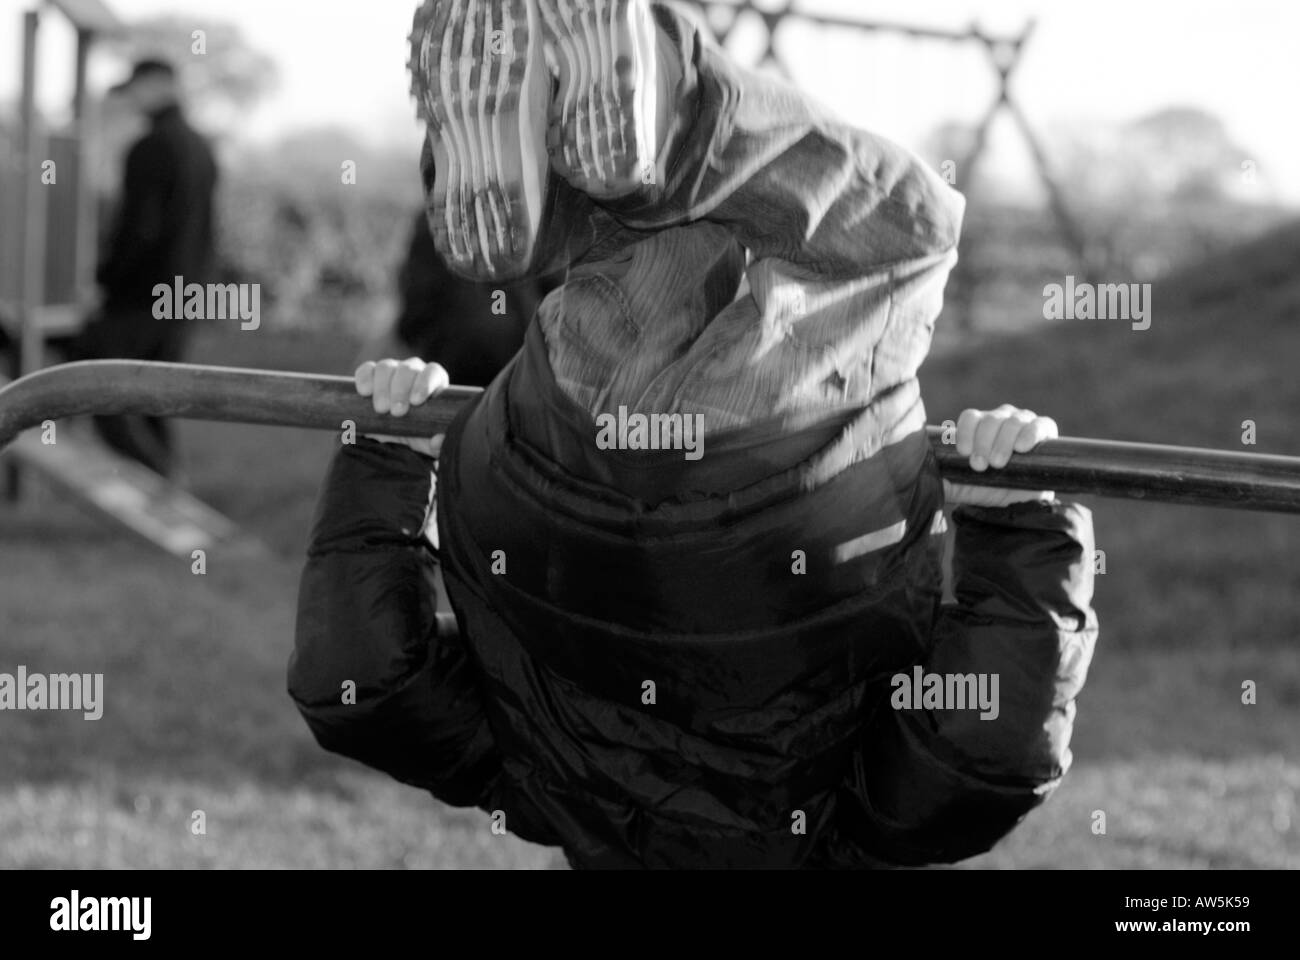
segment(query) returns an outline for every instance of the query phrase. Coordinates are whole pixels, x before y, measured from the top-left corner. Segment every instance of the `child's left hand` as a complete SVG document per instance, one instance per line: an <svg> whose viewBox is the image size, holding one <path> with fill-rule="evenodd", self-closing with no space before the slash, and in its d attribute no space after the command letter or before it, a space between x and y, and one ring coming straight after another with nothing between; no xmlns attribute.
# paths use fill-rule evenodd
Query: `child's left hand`
<svg viewBox="0 0 1300 960"><path fill-rule="evenodd" d="M427 362L415 357L400 362L392 359L361 363L354 376L357 392L363 397L372 397L374 411L398 417L404 416L413 406L418 406L448 386L450 381L447 371L440 364ZM444 435L439 434L429 439L367 434L373 439L388 443L404 445L434 459L439 456Z"/></svg>
<svg viewBox="0 0 1300 960"><path fill-rule="evenodd" d="M1059 435L1057 425L1052 418L1039 416L1030 411L1005 404L992 411L964 410L957 423L956 447L959 454L970 458L970 467L977 472L1005 467L1014 452L1027 452L1043 440L1054 439ZM1036 491L949 483L946 479L943 483L948 504L996 507L1027 501L1054 499L1054 491Z"/></svg>

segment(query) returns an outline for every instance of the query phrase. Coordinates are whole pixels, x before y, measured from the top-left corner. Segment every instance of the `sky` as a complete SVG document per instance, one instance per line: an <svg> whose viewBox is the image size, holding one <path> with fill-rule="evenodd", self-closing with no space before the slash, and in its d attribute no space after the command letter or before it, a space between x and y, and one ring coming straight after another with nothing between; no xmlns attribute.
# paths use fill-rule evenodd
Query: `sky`
<svg viewBox="0 0 1300 960"><path fill-rule="evenodd" d="M1032 16L1038 24L1013 82L1013 92L1037 127L1067 124L1073 129L1126 120L1169 104L1201 106L1224 118L1232 135L1287 202L1300 202L1300 127L1295 99L1300 90L1300 3L1283 0L804 0L792 4L847 16L961 29L976 21L988 31L1016 32ZM214 16L239 24L248 42L277 61L281 80L271 95L244 119L242 134L259 143L297 129L328 125L346 128L368 144L411 148L419 139L404 66L412 0L108 0L123 20L166 13ZM849 120L914 147L943 119L974 119L996 90L988 59L978 46L909 40L885 35L840 32L793 23L780 39L797 81ZM52 16L42 36L44 102L54 107L66 101L71 71L68 36ZM19 78L20 12L36 0L0 0L0 101L14 98ZM92 63L92 83L103 89L123 68L109 57ZM1007 170L1027 169L1024 156L998 154ZM741 50L755 35L737 35Z"/></svg>

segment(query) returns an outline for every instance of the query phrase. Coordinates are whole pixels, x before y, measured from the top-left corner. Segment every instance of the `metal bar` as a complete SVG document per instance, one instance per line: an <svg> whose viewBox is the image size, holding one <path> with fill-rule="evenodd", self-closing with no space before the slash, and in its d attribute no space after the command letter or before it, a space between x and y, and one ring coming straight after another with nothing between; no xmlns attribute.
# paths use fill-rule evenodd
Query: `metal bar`
<svg viewBox="0 0 1300 960"><path fill-rule="evenodd" d="M283 372L132 361L89 361L50 367L0 388L0 449L24 429L71 415L123 413L337 430L351 420L357 432L426 437L444 431L461 408L482 392L477 388L452 386L401 419L374 413L368 400L357 396L351 378ZM1046 441L1027 454L1016 454L1004 469L975 473L951 445L943 444L941 428L929 427L929 435L943 476L952 482L1195 505L1281 513L1300 513L1300 458L1134 443L1068 438Z"/></svg>
<svg viewBox="0 0 1300 960"><path fill-rule="evenodd" d="M380 432L388 434L431 435L447 425L464 403L481 393L478 388L452 387L433 398L404 423L400 419L374 413L368 402L356 394L351 378L236 368L122 360L65 363L30 374L0 390L0 448L22 430L50 419L89 413L108 415L129 413L178 418L300 427L342 431L345 419L354 421L357 433Z"/></svg>

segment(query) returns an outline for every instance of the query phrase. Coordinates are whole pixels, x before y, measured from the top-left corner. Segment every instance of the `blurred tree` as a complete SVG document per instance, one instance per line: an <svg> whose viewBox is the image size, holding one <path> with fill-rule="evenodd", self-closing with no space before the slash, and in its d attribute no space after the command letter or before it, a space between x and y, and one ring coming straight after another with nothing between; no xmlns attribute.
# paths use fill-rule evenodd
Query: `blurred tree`
<svg viewBox="0 0 1300 960"><path fill-rule="evenodd" d="M1211 200L1220 198L1231 192L1236 182L1240 181L1241 162L1250 155L1232 140L1221 120L1202 108L1177 106L1162 109L1131 122L1122 129L1122 137L1128 148L1140 156L1155 187L1175 199Z"/></svg>
<svg viewBox="0 0 1300 960"><path fill-rule="evenodd" d="M408 235L409 219L422 203L417 151L366 145L346 128L332 125L295 129L264 145L246 145L231 155L223 190L222 241L230 274L244 282L260 282L277 324L315 324L325 307L338 307L364 320L367 311L354 305L360 301L391 296L393 268L400 260Z"/></svg>
<svg viewBox="0 0 1300 960"><path fill-rule="evenodd" d="M176 65L187 100L202 116L206 125L219 131L225 129L273 88L278 79L278 68L270 57L250 46L237 25L223 21L165 15L135 20L116 46L122 55L131 59L150 56L164 57Z"/></svg>
<svg viewBox="0 0 1300 960"><path fill-rule="evenodd" d="M1076 117L1055 126L1052 143L1071 190L1079 196L1093 232L1105 237L1114 260L1130 264L1139 276L1154 276L1178 262L1201 256L1231 240L1256 218L1248 209L1273 199L1273 190L1261 173L1258 184L1244 176L1244 163L1255 155L1234 141L1222 120L1204 108L1171 105L1122 124Z"/></svg>
<svg viewBox="0 0 1300 960"><path fill-rule="evenodd" d="M358 165L358 184L363 176L368 181L372 179L368 166L368 150L353 133L345 127L332 125L300 128L288 131L278 137L267 152L273 158L270 172L278 175L277 179L292 185L297 185L308 179L332 190L342 182L341 162L349 160ZM365 186L375 186L368 182Z"/></svg>
<svg viewBox="0 0 1300 960"><path fill-rule="evenodd" d="M1088 197L1090 206L1098 205L1134 211L1176 200L1212 202L1245 196L1241 163L1254 155L1233 141L1221 120L1202 108L1177 106L1164 108L1121 125L1073 121L1056 129L1054 140L1059 146L1059 160L1073 189Z"/></svg>

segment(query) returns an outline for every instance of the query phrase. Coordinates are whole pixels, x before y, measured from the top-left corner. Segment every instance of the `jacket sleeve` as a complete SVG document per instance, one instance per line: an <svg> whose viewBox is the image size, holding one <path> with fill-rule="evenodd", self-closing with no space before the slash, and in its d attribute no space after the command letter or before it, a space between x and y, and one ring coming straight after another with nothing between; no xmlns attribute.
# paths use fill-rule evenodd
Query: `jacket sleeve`
<svg viewBox="0 0 1300 960"><path fill-rule="evenodd" d="M1030 502L999 508L960 507L955 513L954 587L957 603L941 607L924 673L946 675L984 674L998 679L996 710L893 709L886 703L868 730L852 774L849 822L858 846L898 866L952 862L986 851L1054 791L1072 762L1068 747L1077 696L1084 682L1099 630L1093 608L1093 535L1090 511L1078 504Z"/></svg>
<svg viewBox="0 0 1300 960"><path fill-rule="evenodd" d="M318 742L324 748L367 764L456 806L476 806L486 796L499 769L499 757L485 716L473 661L459 638L438 639L436 623L435 554L425 535L433 511L434 461L405 447L364 438L339 450L332 463L321 494L300 589L294 651L288 664L288 691Z"/></svg>

